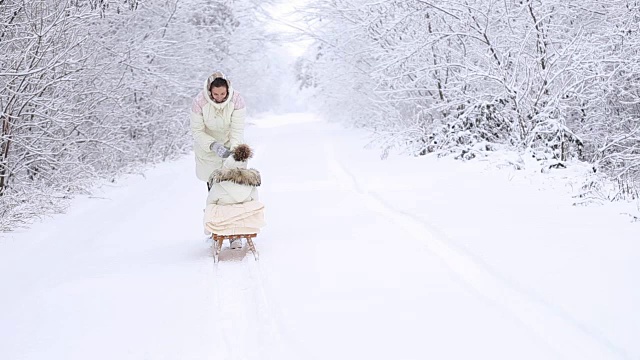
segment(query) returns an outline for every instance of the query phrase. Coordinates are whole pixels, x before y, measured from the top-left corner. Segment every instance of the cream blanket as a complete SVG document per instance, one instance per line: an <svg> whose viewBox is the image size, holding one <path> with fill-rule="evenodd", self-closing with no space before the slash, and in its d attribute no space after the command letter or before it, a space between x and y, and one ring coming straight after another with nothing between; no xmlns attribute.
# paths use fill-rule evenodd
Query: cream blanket
<svg viewBox="0 0 640 360"><path fill-rule="evenodd" d="M206 206L204 217L204 223L205 231L220 235L253 234L257 234L262 227L266 225L264 218L264 205L258 201L251 201L238 204L223 205L211 204Z"/></svg>

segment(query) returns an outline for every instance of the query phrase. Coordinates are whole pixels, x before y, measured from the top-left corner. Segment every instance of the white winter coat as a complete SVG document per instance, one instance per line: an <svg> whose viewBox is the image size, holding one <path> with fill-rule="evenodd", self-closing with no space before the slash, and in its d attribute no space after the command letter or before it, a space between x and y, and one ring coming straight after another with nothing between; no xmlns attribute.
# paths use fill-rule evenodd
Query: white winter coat
<svg viewBox="0 0 640 360"><path fill-rule="evenodd" d="M231 157L225 160L222 168L213 171L208 181L211 186L208 197L203 221L206 233L212 233L220 235L243 234L257 234L264 225L264 206L258 199L258 188L261 184L260 174L256 169L246 169L246 162L237 162Z"/></svg>
<svg viewBox="0 0 640 360"><path fill-rule="evenodd" d="M207 181L213 171L221 168L223 160L210 150L210 145L216 141L231 149L243 142L246 107L243 99L239 93L234 90L230 83L227 99L222 103L216 103L211 97L209 86L218 75L212 75L205 82L204 87L192 102L190 126L194 140L194 149L196 165L196 175L200 180Z"/></svg>
<svg viewBox="0 0 640 360"><path fill-rule="evenodd" d="M220 205L227 205L243 203L254 200L258 200L258 187L261 183L260 174L256 169L246 169L246 162L238 162L231 157L225 159L221 169L214 170L208 178L208 182L211 186L207 199L207 205L215 204Z"/></svg>

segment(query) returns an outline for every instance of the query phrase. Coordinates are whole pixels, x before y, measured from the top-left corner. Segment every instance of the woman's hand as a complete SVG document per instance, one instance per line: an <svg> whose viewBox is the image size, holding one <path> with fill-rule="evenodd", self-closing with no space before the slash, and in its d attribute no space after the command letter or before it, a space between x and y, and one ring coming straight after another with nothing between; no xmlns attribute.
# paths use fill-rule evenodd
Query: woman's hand
<svg viewBox="0 0 640 360"><path fill-rule="evenodd" d="M217 154L219 157L224 158L228 158L231 154L231 152L225 147L221 144L217 142L214 141L210 146L210 150Z"/></svg>

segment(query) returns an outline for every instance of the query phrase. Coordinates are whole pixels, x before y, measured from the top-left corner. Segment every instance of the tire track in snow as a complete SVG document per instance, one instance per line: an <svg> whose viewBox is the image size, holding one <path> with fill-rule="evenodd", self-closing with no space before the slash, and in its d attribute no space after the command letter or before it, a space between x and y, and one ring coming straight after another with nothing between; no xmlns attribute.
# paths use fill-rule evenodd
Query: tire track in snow
<svg viewBox="0 0 640 360"><path fill-rule="evenodd" d="M218 331L218 336L215 342L215 353L222 359L282 359L283 348L283 341L274 322L272 312L264 293L262 282L251 268L254 261L251 254L247 254L247 245L238 252L223 248L220 263L213 265L214 299L214 310Z"/></svg>
<svg viewBox="0 0 640 360"><path fill-rule="evenodd" d="M394 208L374 194L362 188L352 173L337 160L333 146L326 143L325 148L328 169L337 180L337 184L346 184L347 189L359 194L370 209L377 211L400 226L414 237L422 240L427 249L441 259L459 278L492 303L507 311L566 359L630 359L626 353L606 339L564 315L550 309L548 305L513 287L468 255L454 248L442 232L411 215Z"/></svg>
<svg viewBox="0 0 640 360"><path fill-rule="evenodd" d="M232 260L221 257L221 261L213 266L214 298L214 307L215 319L218 326L215 342L215 349L216 357L225 360L275 359L279 360L294 359L306 359L315 360L314 356L303 350L295 338L288 333L282 323L282 313L269 297L264 285L266 276L262 270L259 262L255 261L245 245L241 253L231 254ZM226 250L227 257L231 250Z"/></svg>
<svg viewBox="0 0 640 360"><path fill-rule="evenodd" d="M258 293L261 297L261 300L266 310L264 313L267 321L269 323L272 334L277 337L281 352L288 355L285 359L300 359L317 360L316 356L303 349L297 338L288 332L282 321L283 315L280 309L267 294L264 286L266 275L263 271L259 261L254 262L249 260L251 274L257 278L256 282ZM283 357L274 357L279 360L283 359ZM285 344L288 348L282 348Z"/></svg>
<svg viewBox="0 0 640 360"><path fill-rule="evenodd" d="M254 307L259 310L255 321L261 324L263 331L266 335L262 341L270 345L267 353L258 354L254 359L275 359L279 360L300 359L317 360L316 355L305 349L295 334L289 331L284 321L283 313L278 303L269 295L265 285L269 283L269 278L262 268L262 262L270 259L263 259L259 261L254 261L252 253L247 252L246 245L243 249L244 258L241 262L244 270L243 279L251 284L254 298ZM299 183L299 182L280 184L269 183L267 191L282 192L308 191L310 189L323 189L328 188L333 184L324 180L311 182ZM270 154L271 142L262 137L257 137L248 141L257 154ZM219 276L223 276L218 269L223 269L226 264L221 257L222 261L215 265L214 282ZM259 157L253 160L263 175L268 174L269 167L262 165ZM233 357L229 359L251 359L248 357ZM286 291L295 291L295 289L282 289ZM263 192L266 186L263 182ZM258 251L260 246L258 242Z"/></svg>

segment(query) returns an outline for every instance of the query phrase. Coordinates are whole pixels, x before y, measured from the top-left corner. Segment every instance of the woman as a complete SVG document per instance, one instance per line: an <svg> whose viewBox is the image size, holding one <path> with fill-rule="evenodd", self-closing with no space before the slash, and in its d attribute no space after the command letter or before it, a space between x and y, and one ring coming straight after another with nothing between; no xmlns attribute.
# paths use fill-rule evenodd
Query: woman
<svg viewBox="0 0 640 360"><path fill-rule="evenodd" d="M229 150L234 148L243 142L244 134L244 123L246 112L246 107L242 96L232 88L230 83L221 72L215 72L205 80L204 87L194 100L192 105L190 126L194 140L194 148L196 164L196 174L199 179L206 182L209 190L211 185L208 181L209 176L213 171L222 167L223 159L230 155Z"/></svg>

